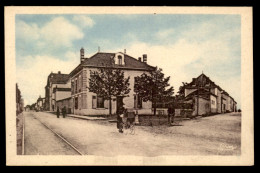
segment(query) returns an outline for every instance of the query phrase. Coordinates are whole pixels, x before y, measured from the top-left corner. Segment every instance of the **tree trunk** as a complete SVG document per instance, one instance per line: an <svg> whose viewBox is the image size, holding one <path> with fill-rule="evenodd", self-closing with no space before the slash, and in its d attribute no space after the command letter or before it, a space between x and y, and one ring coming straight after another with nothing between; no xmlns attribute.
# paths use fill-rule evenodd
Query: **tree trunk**
<svg viewBox="0 0 260 173"><path fill-rule="evenodd" d="M154 109L154 116L156 116L156 110L157 104L155 100Z"/></svg>

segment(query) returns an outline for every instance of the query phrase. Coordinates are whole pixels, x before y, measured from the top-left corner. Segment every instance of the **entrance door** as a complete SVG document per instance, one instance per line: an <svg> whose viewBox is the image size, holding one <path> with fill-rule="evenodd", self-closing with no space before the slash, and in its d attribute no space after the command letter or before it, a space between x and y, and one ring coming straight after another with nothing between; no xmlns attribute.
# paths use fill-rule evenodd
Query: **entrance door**
<svg viewBox="0 0 260 173"><path fill-rule="evenodd" d="M116 112L118 115L118 111L119 111L122 106L123 108L123 96L117 96L117 108Z"/></svg>

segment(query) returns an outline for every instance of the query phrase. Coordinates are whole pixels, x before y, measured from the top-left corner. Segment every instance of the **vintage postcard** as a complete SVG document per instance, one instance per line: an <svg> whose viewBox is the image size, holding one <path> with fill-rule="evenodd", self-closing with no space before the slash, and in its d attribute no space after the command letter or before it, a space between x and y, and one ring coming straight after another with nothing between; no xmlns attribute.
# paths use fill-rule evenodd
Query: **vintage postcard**
<svg viewBox="0 0 260 173"><path fill-rule="evenodd" d="M15 7L5 6L5 55L6 131L6 165L254 165L253 89L252 8L248 7L52 7Z"/></svg>

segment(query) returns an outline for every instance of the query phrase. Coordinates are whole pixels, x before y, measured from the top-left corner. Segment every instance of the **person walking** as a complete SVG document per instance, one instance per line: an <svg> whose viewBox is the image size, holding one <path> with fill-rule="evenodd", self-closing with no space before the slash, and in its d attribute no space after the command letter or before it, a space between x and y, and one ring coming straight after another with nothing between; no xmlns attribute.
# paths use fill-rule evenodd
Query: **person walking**
<svg viewBox="0 0 260 173"><path fill-rule="evenodd" d="M172 105L171 104L168 108L168 124L171 125L171 123L175 122L174 121L174 110Z"/></svg>
<svg viewBox="0 0 260 173"><path fill-rule="evenodd" d="M58 106L57 108L57 117L58 119L60 115L60 111Z"/></svg>
<svg viewBox="0 0 260 173"><path fill-rule="evenodd" d="M122 118L124 113L124 107L122 107L118 110L117 119L117 128L119 129L119 133L123 133L123 122Z"/></svg>
<svg viewBox="0 0 260 173"><path fill-rule="evenodd" d="M66 106L64 106L62 110L62 113L64 119L66 115Z"/></svg>

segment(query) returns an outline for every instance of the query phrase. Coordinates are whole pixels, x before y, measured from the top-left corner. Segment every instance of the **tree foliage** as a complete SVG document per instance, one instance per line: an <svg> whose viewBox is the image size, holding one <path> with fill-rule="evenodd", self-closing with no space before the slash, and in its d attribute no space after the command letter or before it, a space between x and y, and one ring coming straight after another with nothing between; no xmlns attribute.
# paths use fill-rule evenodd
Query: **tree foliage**
<svg viewBox="0 0 260 173"><path fill-rule="evenodd" d="M156 113L156 107L158 102L163 102L168 100L174 94L174 90L173 87L170 87L169 80L170 80L170 76L165 78L163 72L162 74L162 69L156 67L156 69L155 70L148 73L144 73L140 76L136 77L135 80L134 91L141 97L144 102L151 101L153 105L154 109L154 116Z"/></svg>
<svg viewBox="0 0 260 173"><path fill-rule="evenodd" d="M130 77L124 78L124 73L123 71L119 69L115 69L107 67L105 68L100 68L96 71L90 71L89 86L88 88L90 92L96 93L98 96L102 97L107 100L109 100L109 112L111 115L111 99L114 95L114 97L121 96L126 96L130 91L129 84Z"/></svg>
<svg viewBox="0 0 260 173"><path fill-rule="evenodd" d="M176 96L177 100L182 100L185 96L185 86L189 83L186 82L182 82L182 86L179 87L178 95Z"/></svg>

